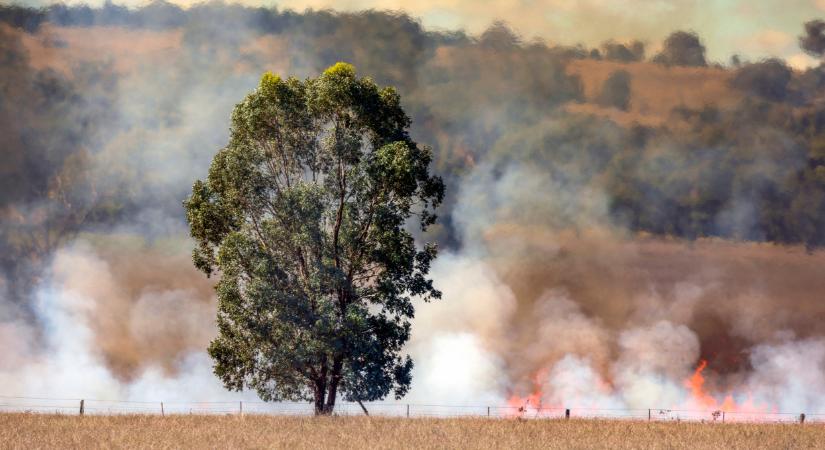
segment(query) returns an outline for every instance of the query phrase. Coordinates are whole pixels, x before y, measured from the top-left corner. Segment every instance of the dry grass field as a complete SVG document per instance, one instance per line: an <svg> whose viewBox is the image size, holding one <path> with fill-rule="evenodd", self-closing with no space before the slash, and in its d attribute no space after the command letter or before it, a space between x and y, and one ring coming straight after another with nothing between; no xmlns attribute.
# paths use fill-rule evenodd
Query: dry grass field
<svg viewBox="0 0 825 450"><path fill-rule="evenodd" d="M269 416L85 416L26 414L0 414L0 447L7 449L58 448L149 448L156 449L179 448L374 448L388 449L405 448L539 448L546 449L595 448L632 448L751 449L760 448L805 449L822 448L825 443L825 424L719 424L609 421L601 420L516 420L463 418L457 419L420 419L341 417L324 418Z"/></svg>

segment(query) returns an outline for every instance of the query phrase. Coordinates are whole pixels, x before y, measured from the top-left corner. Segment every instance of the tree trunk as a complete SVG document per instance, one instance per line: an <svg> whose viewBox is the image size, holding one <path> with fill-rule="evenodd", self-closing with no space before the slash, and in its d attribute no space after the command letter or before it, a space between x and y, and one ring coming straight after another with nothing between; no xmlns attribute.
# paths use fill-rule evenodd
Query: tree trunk
<svg viewBox="0 0 825 450"><path fill-rule="evenodd" d="M325 376L318 379L316 379L314 389L314 414L317 416L326 414L325 402L326 386L326 380ZM327 370L323 370L324 374Z"/></svg>
<svg viewBox="0 0 825 450"><path fill-rule="evenodd" d="M334 411L337 395L337 391L341 376L343 358L339 356L334 359L332 370L329 374L329 380L323 377L315 382L314 393L314 411L316 416L325 415L331 415ZM325 367L321 372L325 375L328 373Z"/></svg>
<svg viewBox="0 0 825 450"><path fill-rule="evenodd" d="M314 397L314 412L315 416L330 415L334 412L335 403L337 394L335 386L330 386L326 397L324 392L316 390Z"/></svg>
<svg viewBox="0 0 825 450"><path fill-rule="evenodd" d="M324 415L324 392L317 389L317 386L314 393L314 414L317 416Z"/></svg>
<svg viewBox="0 0 825 450"><path fill-rule="evenodd" d="M342 356L338 355L334 359L332 369L331 378L328 384L328 393L325 407L329 414L332 414L335 406L337 395L337 389L341 378L342 364L343 360Z"/></svg>

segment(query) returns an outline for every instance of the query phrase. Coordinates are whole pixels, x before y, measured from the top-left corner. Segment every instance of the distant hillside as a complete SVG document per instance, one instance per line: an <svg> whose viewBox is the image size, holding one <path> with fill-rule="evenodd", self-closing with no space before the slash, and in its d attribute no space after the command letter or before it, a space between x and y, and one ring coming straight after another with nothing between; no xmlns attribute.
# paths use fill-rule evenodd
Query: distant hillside
<svg viewBox="0 0 825 450"><path fill-rule="evenodd" d="M645 62L621 63L610 61L586 59L575 59L568 64L568 73L579 77L582 81L587 105L570 105L570 111L597 114L626 125L636 122L646 125L655 126L665 124L674 108L681 107L692 109L700 109L708 105L715 105L721 108L732 108L744 97L742 92L733 88L728 84L734 72L728 69L701 67L667 67L657 63ZM599 106L596 102L605 81L613 73L619 70L627 71L631 77L632 93L629 110L625 112Z"/></svg>
<svg viewBox="0 0 825 450"><path fill-rule="evenodd" d="M661 126L667 123L674 108L700 109L710 104L727 110L737 105L743 98L743 92L729 86L734 70L715 67L669 67L650 62L620 62L579 58L570 58L566 65L566 73L581 80L583 91L582 102L570 102L566 107L567 111L600 116L626 126L636 123L648 126ZM184 55L184 29L157 30L153 29L114 27L65 27L43 24L36 33L21 35L33 67L40 69L51 68L69 74L72 63L110 61L117 72L126 73L146 64L171 64ZM290 45L295 43L287 36L264 34L251 36L239 46L237 58L238 70L252 70L254 67L243 67L243 59L264 61L269 69L286 73L290 70ZM613 72L628 71L631 77L631 98L629 110L625 111L600 105L597 100L605 81Z"/></svg>
<svg viewBox="0 0 825 450"><path fill-rule="evenodd" d="M3 173L21 174L6 181L9 193L0 202L0 212L19 219L28 206L58 196L53 188L94 194L63 203L70 208L85 207L63 225L74 231L90 226L114 226L148 210L180 223L180 201L187 193L192 177L166 169L178 163L196 172L225 141L229 110L266 70L299 77L312 76L337 61L347 61L380 84L397 86L412 119L415 138L434 147L436 169L449 185L436 238L448 246L461 246L454 207L466 176L482 165L496 177L512 166L528 166L561 190L586 188L604 195L611 222L630 231L687 238L718 237L820 246L825 242L825 75L821 68L796 73L777 60L724 68L707 66L701 36L675 31L657 55L646 55L643 43L606 43L600 50L526 42L504 24L496 23L478 37L459 31L426 31L414 17L394 12L337 13L332 11L293 12L208 2L188 9L158 2L142 8L130 9L108 4L100 8L57 5L38 10L5 6L0 9L5 59L16 63L3 66L8 142ZM553 212L562 224L578 223L576 208ZM2 238L17 243L26 233ZM69 180L90 184L80 191ZM547 191L548 202L560 193Z"/></svg>

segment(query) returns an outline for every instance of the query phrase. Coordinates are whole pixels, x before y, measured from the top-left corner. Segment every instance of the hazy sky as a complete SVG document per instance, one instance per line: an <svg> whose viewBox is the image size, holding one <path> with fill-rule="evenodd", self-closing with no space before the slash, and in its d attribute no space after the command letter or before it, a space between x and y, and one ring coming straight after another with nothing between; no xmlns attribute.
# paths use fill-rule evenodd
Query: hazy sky
<svg viewBox="0 0 825 450"><path fill-rule="evenodd" d="M797 40L804 21L825 16L825 0L671 0L417 0L413 1L387 0L241 0L240 3L273 6L301 11L307 8L330 8L338 10L385 9L404 10L421 19L425 26L450 29L463 28L473 33L480 32L496 19L505 20L526 38L540 37L551 42L570 44L580 42L593 46L610 37L621 39L638 38L647 41L653 49L673 29L692 29L700 34L707 46L710 60L727 61L732 53L738 52L752 59L768 56L782 56L797 66L810 64L814 61L798 51ZM142 5L146 0L115 0L130 5ZM21 0L26 3L39 5L52 2L48 0ZM177 0L181 5L193 4L198 0ZM100 4L104 0L89 0L90 5Z"/></svg>

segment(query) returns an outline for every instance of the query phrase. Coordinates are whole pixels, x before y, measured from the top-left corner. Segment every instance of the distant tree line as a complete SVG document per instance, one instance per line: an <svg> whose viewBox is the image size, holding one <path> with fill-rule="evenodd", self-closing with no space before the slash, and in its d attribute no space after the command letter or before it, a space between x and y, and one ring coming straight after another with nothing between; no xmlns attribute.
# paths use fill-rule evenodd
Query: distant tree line
<svg viewBox="0 0 825 450"><path fill-rule="evenodd" d="M729 69L730 89L743 94L737 107L676 108L661 126L622 126L608 119L571 113L563 105L587 101L579 78L566 70L571 58L597 58L626 63L645 60L644 43L608 41L596 52L581 46L555 46L523 39L504 24L495 24L478 37L459 32L430 32L406 14L387 12L336 13L329 11L296 12L213 3L199 4L187 9L158 1L136 9L107 3L99 8L59 4L37 9L10 5L0 6L0 19L18 30L5 29L0 45L4 158L0 165L7 188L0 196L0 212L8 224L0 236L6 274L23 261L35 260L31 247L49 249L79 230L118 225L145 207L180 221L179 202L189 193L189 179L158 194L142 184L150 183L128 159L103 166L118 175L91 171L97 151L136 129L161 130L175 137L185 114L175 101L156 101L150 114L110 123L125 112L119 108L120 88L127 80L103 65L76 69L72 77L32 67L18 34L37 31L44 23L75 27L98 25L182 30L182 57L169 67L138 67L127 81L146 98L172 84L180 93L192 86L205 97L218 97L228 91L239 98L249 87L238 66L256 75L268 69L269 59L243 50L247 40L268 33L285 37L285 54L297 76L310 76L339 61L350 61L378 84L397 86L413 124L410 132L416 141L432 145L434 170L446 181L447 193L438 215L444 220L429 230L443 246L462 245L452 223L457 191L465 175L481 162L500 167L516 162L526 162L559 181L596 186L607 195L613 220L631 230L690 238L709 236L803 244L812 248L825 245L825 74L821 66L796 72L779 59L740 64ZM694 32L673 32L653 60L667 66L708 66L703 42ZM615 70L593 100L605 106L633 112L635 95L647 89L629 66ZM818 57L825 47L820 21L805 24L799 46ZM103 179L126 180L131 184L103 189ZM38 222L19 219L37 209Z"/></svg>

